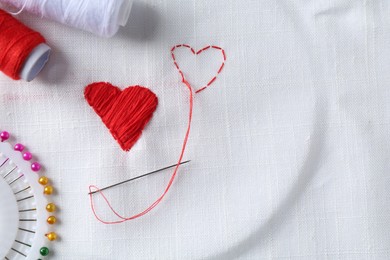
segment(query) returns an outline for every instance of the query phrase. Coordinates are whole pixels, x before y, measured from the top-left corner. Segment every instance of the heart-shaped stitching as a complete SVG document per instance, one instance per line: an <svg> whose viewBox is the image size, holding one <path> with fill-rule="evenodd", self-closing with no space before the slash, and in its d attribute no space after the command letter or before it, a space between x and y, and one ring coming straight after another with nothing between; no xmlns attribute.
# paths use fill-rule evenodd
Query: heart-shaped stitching
<svg viewBox="0 0 390 260"><path fill-rule="evenodd" d="M175 45L171 50L171 55L174 62L174 64L179 72L182 78L183 82L187 82L183 72L180 67L177 61L174 53L177 48L185 48L189 49L192 53L194 55L198 55L202 53L207 50L212 50L212 49L216 50L221 51L221 53L223 60L217 72L214 77L210 79L208 83L199 89L194 92L198 93L204 90L214 83L217 78L218 75L220 74L224 67L226 61L226 57L225 52L221 47L212 45L207 46L197 51L194 50L190 45L184 44L178 44L180 45Z"/></svg>
<svg viewBox="0 0 390 260"><path fill-rule="evenodd" d="M157 96L147 88L139 86L131 86L123 90L123 91L117 87L105 82L99 82L90 84L86 87L84 92L85 98L89 104L101 118L103 122L120 145L123 150L129 151L140 137L143 130L152 117L155 110L156 110L158 102Z"/></svg>

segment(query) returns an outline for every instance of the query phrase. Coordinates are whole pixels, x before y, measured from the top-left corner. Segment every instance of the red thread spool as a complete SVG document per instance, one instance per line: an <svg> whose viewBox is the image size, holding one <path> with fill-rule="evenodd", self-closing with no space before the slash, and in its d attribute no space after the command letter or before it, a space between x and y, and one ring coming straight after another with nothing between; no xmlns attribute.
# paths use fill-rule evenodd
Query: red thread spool
<svg viewBox="0 0 390 260"><path fill-rule="evenodd" d="M16 80L23 79L27 81L30 81L35 78L45 65L50 55L51 48L45 44L45 40L41 34L29 28L17 20L12 16L6 12L0 9L0 71L12 78Z"/></svg>

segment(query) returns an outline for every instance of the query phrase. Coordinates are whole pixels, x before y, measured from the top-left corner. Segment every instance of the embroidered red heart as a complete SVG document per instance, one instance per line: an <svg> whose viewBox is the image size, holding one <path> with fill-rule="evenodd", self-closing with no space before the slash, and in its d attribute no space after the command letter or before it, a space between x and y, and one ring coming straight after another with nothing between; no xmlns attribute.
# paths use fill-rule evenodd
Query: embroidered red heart
<svg viewBox="0 0 390 260"><path fill-rule="evenodd" d="M226 61L226 57L225 52L221 47L212 45L211 46L207 46L203 48L198 51L196 51L190 46L186 44L181 44L174 46L171 50L171 55L173 59L174 63L182 78L183 82L187 81L182 70L179 65L177 61L174 53L176 49L181 48L186 48L191 51L192 55L198 55L205 52L207 50L216 50L221 52L222 60L222 62L218 70L214 76L208 81L208 83L199 89L194 92L198 93L204 90L210 86L216 80L218 75L220 74L224 67L224 65Z"/></svg>
<svg viewBox="0 0 390 260"><path fill-rule="evenodd" d="M99 82L97 83L93 83L87 86L84 93L86 99L89 104L101 118L103 122L120 145L123 150L129 151L140 137L144 128L152 117L158 103L157 96L147 88L139 86L132 86L127 88L122 91L117 87L105 82Z"/></svg>

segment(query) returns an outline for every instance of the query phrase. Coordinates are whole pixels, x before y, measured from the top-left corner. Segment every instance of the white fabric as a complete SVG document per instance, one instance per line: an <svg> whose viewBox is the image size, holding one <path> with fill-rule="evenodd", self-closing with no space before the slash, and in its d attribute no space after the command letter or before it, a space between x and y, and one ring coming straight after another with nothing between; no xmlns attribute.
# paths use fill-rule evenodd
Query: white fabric
<svg viewBox="0 0 390 260"><path fill-rule="evenodd" d="M43 33L54 51L50 61L40 76L31 83L13 81L0 75L0 128L8 130L20 141L26 144L45 166L45 172L53 181L59 193L54 197L60 208L58 232L62 239L54 245L55 259L345 259L390 259L390 174L390 105L390 4L389 0L233 1L167 1L135 1L128 26L112 39L105 39L25 14L20 17L28 25ZM169 49L177 43L187 43L198 49L210 44L224 46L227 56L226 68L212 87L195 97L193 126L185 158L193 160L186 166L182 167L171 191L163 203L145 217L119 225L107 226L96 221L91 212L87 192L89 183L100 187L174 163L178 158L185 131L188 112L188 94L171 60ZM107 81L122 87L140 84L148 87L159 96L159 107L143 135L134 148L128 153L122 151L83 97L84 86L95 81ZM130 215L144 208L162 192L172 171L167 171L107 192L115 207L122 213ZM194 62L192 54L179 57L194 85L199 86L208 81L207 71L215 70L214 58L211 52ZM112 217L98 198L99 213L106 218Z"/></svg>

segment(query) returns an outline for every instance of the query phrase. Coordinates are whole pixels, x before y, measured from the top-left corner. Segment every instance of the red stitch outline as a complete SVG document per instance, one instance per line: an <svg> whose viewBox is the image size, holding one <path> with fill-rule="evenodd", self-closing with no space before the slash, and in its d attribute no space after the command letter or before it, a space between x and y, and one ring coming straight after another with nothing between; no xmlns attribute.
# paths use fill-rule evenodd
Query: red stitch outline
<svg viewBox="0 0 390 260"><path fill-rule="evenodd" d="M204 51L210 48L212 46L208 46L206 47L205 47L197 52L195 53L198 54L199 54Z"/></svg>
<svg viewBox="0 0 390 260"><path fill-rule="evenodd" d="M198 55L207 50L212 49L218 50L221 51L222 56L223 60L219 69L216 74L206 85L195 91L195 93L198 93L204 90L214 83L218 76L222 71L224 67L226 60L226 55L224 49L218 46L212 45L206 46L197 51L194 50L190 45L186 44L180 44L173 46L171 49L171 54L174 64L182 78L183 83L188 81L185 78L184 74L178 64L175 56L174 53L177 48L183 48L181 47L188 48L194 55Z"/></svg>
<svg viewBox="0 0 390 260"><path fill-rule="evenodd" d="M210 81L207 85L208 86L209 86L218 78L216 76L211 80Z"/></svg>
<svg viewBox="0 0 390 260"><path fill-rule="evenodd" d="M222 63L222 64L219 70L218 69L218 74L221 73L221 72L224 67L225 63Z"/></svg>

